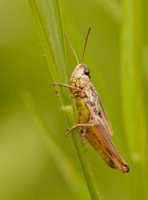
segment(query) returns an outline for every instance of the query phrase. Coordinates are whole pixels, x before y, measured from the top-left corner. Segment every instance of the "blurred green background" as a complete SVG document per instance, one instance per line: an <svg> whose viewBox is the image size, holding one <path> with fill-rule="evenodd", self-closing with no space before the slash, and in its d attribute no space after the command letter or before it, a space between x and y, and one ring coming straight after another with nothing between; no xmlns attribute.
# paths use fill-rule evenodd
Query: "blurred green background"
<svg viewBox="0 0 148 200"><path fill-rule="evenodd" d="M48 148L43 139L31 116L25 107L20 95L21 91L28 89L32 95L41 114L49 126L51 134L61 150L70 161L76 173L75 177L81 183L86 195L90 199L79 162L70 135L66 138L64 137L65 129L68 128L58 100L55 93L55 89L52 85L53 82L33 19L30 9L26 1L13 0L15 1L6 0L8 1L1 1L0 12L0 58L1 62L0 75L0 200L34 200L61 199L74 199L78 198L69 187L58 168L55 164L54 159L49 152ZM60 0L64 31L68 37L81 62L85 38L90 25L92 28L89 38L85 55L84 63L90 68L91 76L105 108L112 125L114 131L113 140L116 147L125 161L130 165L132 155L129 155L127 144L125 137L125 129L123 121L120 72L120 30L121 8L121 2L118 0L105 1L97 0L88 1L85 0L77 1ZM127 174L123 174L118 170L111 170L89 144L87 155L97 184L98 190L104 199L113 200L121 200L130 199L129 190L133 190L129 186L133 179L132 170ZM148 59L148 30L147 26L148 18L148 2L143 0L142 3L143 8L142 13L142 36L144 83L144 98L147 103ZM76 66L76 60L68 44L66 42L67 62L67 77L70 78L72 72ZM134 157L136 162L138 159L138 155L135 151ZM145 195L139 199L148 199ZM148 183L143 183L145 189ZM40 7L42 10L42 2Z"/></svg>

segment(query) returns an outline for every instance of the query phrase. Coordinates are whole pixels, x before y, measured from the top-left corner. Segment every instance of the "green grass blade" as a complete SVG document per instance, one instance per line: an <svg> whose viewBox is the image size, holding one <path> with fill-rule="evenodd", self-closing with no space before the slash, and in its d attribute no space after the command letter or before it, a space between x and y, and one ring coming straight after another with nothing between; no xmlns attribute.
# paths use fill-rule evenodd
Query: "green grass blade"
<svg viewBox="0 0 148 200"><path fill-rule="evenodd" d="M39 14L38 9L34 0L30 0L28 1L32 11L37 27L40 37L46 56L52 75L54 81L57 82L61 82L66 83L67 81L65 70L66 65L64 45L63 32L59 3L57 0L51 0L49 1L45 0L45 8L44 12L46 12L46 16L44 16L48 19L47 24L48 22L48 27L45 32L45 30ZM98 194L96 185L85 153L84 152L84 148L79 134L77 130L73 130L71 134L78 155L82 168L91 198L94 200L100 199ZM68 123L69 128L70 127L77 123L76 116L74 110L69 101L68 95L68 90L64 88L57 87L57 88L62 106L64 112ZM49 35L46 34L49 33Z"/></svg>
<svg viewBox="0 0 148 200"><path fill-rule="evenodd" d="M56 60L60 60L62 57L62 59L65 64L66 60L65 62L64 52L59 58L53 56L57 45L57 39L55 43L53 42L54 40L53 36L54 34L52 31L50 38L50 42L48 39L47 30L46 32L43 24L41 20L41 19L37 6L36 2L33 0L29 0L31 1L28 1L32 12L34 17L35 23L37 27L44 51L45 52L47 61L49 66L50 66L50 70L53 78L55 82L60 82L58 81L62 79L64 82L64 78L62 77L66 77L65 70L62 70L62 67L66 66L58 65L61 67L57 68L55 61ZM68 95L68 91L64 88L58 88L58 92L60 96L60 100L63 106L64 105L68 103L68 101L63 94L64 93ZM60 38L58 38L58 40L60 48L61 50L61 45ZM62 39L63 35L63 34L60 34ZM63 90L64 90L64 92L60 92ZM60 53L58 53L59 56ZM52 30L51 28L50 31ZM61 73L58 72L60 71ZM53 20L55 20L54 18ZM57 51L59 52L59 50Z"/></svg>
<svg viewBox="0 0 148 200"><path fill-rule="evenodd" d="M47 147L48 153L49 151L50 156L55 164L60 173L67 184L67 185L77 198L80 199L85 198L86 200L89 199L87 195L86 191L80 182L77 177L77 174L72 164L71 159L66 156L66 155L57 143L57 142L54 137L52 137L51 131L49 127L41 115L30 93L26 90L27 91L22 91L21 96L23 100L26 107L30 113L42 137Z"/></svg>
<svg viewBox="0 0 148 200"><path fill-rule="evenodd" d="M146 189L147 185L146 176L146 135L147 131L146 122L146 115L144 102L142 72L143 74L142 55L142 44L141 33L142 29L141 24L142 24L141 17L141 1L139 0L134 1L130 0L123 0L123 12L121 28L121 73L122 95L123 115L124 119L126 140L127 140L130 156L133 162L132 164L133 172L132 183L132 187L134 191L131 190L133 200L134 199L143 199L142 196L144 196L144 188ZM143 182L144 187L141 186Z"/></svg>

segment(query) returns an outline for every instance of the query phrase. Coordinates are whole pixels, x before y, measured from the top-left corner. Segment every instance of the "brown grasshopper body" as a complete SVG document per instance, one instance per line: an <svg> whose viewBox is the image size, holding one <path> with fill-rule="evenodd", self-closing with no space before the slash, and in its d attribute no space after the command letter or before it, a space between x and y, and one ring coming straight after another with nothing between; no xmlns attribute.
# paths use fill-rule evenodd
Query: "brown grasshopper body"
<svg viewBox="0 0 148 200"><path fill-rule="evenodd" d="M85 49L88 36L90 29L89 29L86 40L83 55L82 64L78 64L71 76L70 81L70 85L67 85L59 83L54 83L54 85L58 85L70 88L71 97L76 99L76 107L78 112L79 120L78 124L69 129L65 136L67 136L72 129L77 127L81 127L80 132L83 142L87 151L87 145L85 139L89 140L88 141L100 155L109 166L113 168L118 168L122 172L128 172L131 170L121 157L115 147L112 141L111 136L113 133L111 126L96 89L95 88L90 76L90 71L88 67L83 63ZM76 55L73 49L72 49L74 53L76 57ZM76 58L78 63L77 56ZM66 38L68 41L67 37ZM68 42L70 45L69 41Z"/></svg>

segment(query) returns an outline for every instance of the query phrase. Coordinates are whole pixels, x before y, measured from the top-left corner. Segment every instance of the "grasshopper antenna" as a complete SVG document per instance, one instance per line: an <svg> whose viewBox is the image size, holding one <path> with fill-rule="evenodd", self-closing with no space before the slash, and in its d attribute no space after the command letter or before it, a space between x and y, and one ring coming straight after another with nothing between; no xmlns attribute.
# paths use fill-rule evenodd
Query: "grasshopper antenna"
<svg viewBox="0 0 148 200"><path fill-rule="evenodd" d="M86 46L88 38L91 28L92 27L89 27L88 32L87 34L85 43L83 53L82 62L82 66L83 64L84 58Z"/></svg>
<svg viewBox="0 0 148 200"><path fill-rule="evenodd" d="M76 54L74 50L67 37L65 33L64 34L64 35L68 43L74 54L78 65L79 65L79 62Z"/></svg>

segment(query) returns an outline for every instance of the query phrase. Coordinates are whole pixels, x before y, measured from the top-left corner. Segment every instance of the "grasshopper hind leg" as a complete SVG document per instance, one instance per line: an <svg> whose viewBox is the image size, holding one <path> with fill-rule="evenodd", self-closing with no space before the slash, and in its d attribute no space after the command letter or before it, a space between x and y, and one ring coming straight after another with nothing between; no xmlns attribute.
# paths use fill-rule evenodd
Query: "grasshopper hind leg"
<svg viewBox="0 0 148 200"><path fill-rule="evenodd" d="M86 136L87 129L85 127L84 129L80 129L79 131L82 138L83 144L84 146L85 144L85 153L88 149L85 139L86 139L85 135Z"/></svg>

